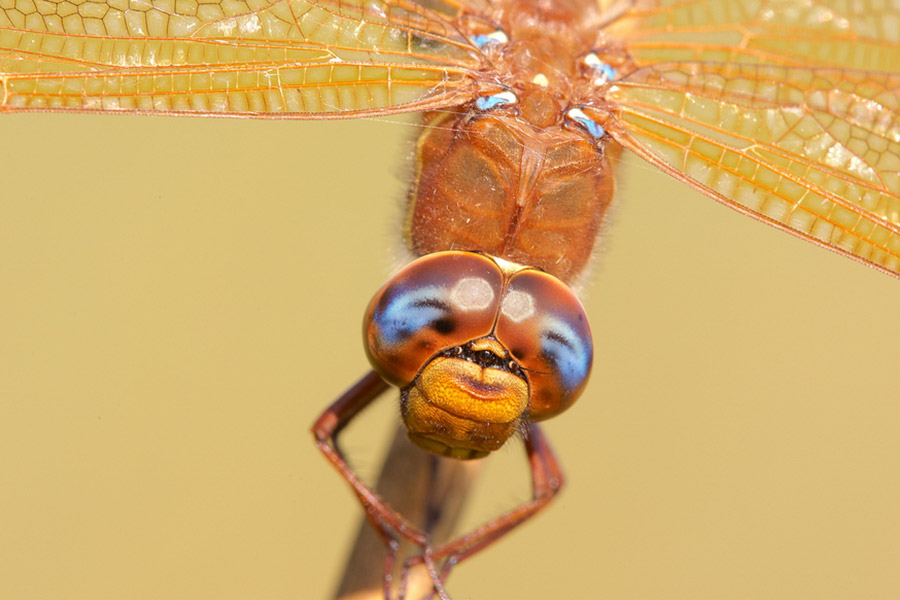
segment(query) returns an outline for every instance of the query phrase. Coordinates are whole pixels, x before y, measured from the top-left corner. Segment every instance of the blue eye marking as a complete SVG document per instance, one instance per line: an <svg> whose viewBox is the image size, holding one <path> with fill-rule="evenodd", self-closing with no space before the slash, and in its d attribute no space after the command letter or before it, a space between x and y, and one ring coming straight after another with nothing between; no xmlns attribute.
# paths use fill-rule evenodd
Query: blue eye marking
<svg viewBox="0 0 900 600"><path fill-rule="evenodd" d="M566 389L573 390L582 384L587 376L590 369L592 357L592 345L588 340L587 344L568 323L562 320L548 317L545 321L545 326L543 330L541 351L543 356L555 366L558 375Z"/></svg>
<svg viewBox="0 0 900 600"><path fill-rule="evenodd" d="M399 290L397 294L388 299L380 310L376 310L373 320L384 342L391 345L401 344L410 337L446 316L449 312L447 305L440 299L446 294L446 289L439 286L427 286L410 290Z"/></svg>

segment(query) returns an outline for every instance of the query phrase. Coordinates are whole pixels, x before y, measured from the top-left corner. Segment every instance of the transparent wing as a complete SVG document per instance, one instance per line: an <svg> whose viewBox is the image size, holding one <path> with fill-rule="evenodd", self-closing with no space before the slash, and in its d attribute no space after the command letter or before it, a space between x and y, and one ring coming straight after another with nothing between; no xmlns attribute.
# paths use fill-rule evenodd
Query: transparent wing
<svg viewBox="0 0 900 600"><path fill-rule="evenodd" d="M735 209L895 275L900 274L900 76L891 74L750 64L684 63L646 66L617 82L607 95L615 113L608 130L620 143L669 173Z"/></svg>
<svg viewBox="0 0 900 600"><path fill-rule="evenodd" d="M896 2L875 0L636 0L634 9L613 28L628 37L631 55L642 65L663 62L698 61L738 63L758 63L858 69L900 73L900 9Z"/></svg>
<svg viewBox="0 0 900 600"><path fill-rule="evenodd" d="M0 12L0 110L63 110L270 116L318 118L358 116L417 110L457 104L468 98L466 72L479 65L479 53L448 24L459 9L442 0L429 0L426 6L406 0L2 0Z"/></svg>

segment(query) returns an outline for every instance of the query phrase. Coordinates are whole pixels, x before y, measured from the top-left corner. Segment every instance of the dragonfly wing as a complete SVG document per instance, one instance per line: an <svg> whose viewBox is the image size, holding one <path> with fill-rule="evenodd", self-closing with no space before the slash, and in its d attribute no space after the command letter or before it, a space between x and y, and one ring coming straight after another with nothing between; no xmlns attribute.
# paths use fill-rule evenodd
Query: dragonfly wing
<svg viewBox="0 0 900 600"><path fill-rule="evenodd" d="M18 0L0 3L0 110L61 110L314 118L343 117L411 111L457 104L467 99L468 70L479 64L479 53L449 23L455 8L438 0L428 1L428 7L404 0Z"/></svg>
<svg viewBox="0 0 900 600"><path fill-rule="evenodd" d="M856 0L849 2L830 0L636 0L636 7L614 27L627 32L630 54L642 65L661 62L700 61L739 63L760 63L860 69L900 73L900 15L895 4L881 0Z"/></svg>
<svg viewBox="0 0 900 600"><path fill-rule="evenodd" d="M900 274L900 94L900 76L860 71L794 68L766 65L729 65L714 63L674 63L641 68L615 84L604 97L616 108L608 130L619 142L657 166L725 204L792 233L896 275Z"/></svg>

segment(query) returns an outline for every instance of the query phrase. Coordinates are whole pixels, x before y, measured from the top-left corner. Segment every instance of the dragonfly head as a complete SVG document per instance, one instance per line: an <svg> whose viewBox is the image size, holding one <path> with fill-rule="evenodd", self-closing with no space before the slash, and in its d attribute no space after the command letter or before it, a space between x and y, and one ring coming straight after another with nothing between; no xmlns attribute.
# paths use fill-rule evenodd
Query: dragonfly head
<svg viewBox="0 0 900 600"><path fill-rule="evenodd" d="M463 459L482 457L502 446L525 422L549 418L568 408L583 390L591 368L592 344L588 321L579 301L565 284L545 272L478 253L450 251L426 255L401 270L375 295L366 312L364 330L367 352L374 369L387 381L401 389L401 413L412 441L435 454Z"/></svg>

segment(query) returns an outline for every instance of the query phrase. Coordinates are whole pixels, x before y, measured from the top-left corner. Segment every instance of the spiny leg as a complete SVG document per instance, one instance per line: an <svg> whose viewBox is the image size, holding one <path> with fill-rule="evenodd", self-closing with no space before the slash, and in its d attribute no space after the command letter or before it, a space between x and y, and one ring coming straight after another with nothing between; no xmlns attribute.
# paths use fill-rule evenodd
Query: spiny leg
<svg viewBox="0 0 900 600"><path fill-rule="evenodd" d="M432 514L425 519L424 531L412 525L410 521L395 510L376 492L365 484L347 462L339 447L337 438L341 431L367 406L390 387L376 374L371 371L344 393L321 414L312 427L317 446L341 475L351 486L365 510L366 518L380 538L385 549L384 565L381 578L381 587L384 598L390 598L394 565L404 539L415 547L423 559L430 582L429 587L443 598L449 599L443 588L436 563L431 560L431 534L438 533L441 538L458 518L463 494L474 474L458 462L439 459L412 446L402 433L402 445L392 448L390 455L396 463L383 473L379 485L385 484L398 495L398 485L404 494L425 499L426 506L437 502L441 506L425 507ZM408 573L405 568L401 573L398 598L403 599L407 593ZM408 498L396 498L403 504ZM422 481L413 481L421 476Z"/></svg>
<svg viewBox="0 0 900 600"><path fill-rule="evenodd" d="M526 433L525 444L532 477L532 499L470 532L451 541L437 548L432 555L433 560L443 562L439 578L445 581L453 567L463 560L492 544L546 507L564 485L564 476L555 454L539 426L531 423Z"/></svg>
<svg viewBox="0 0 900 600"><path fill-rule="evenodd" d="M390 387L375 372L370 371L322 412L311 429L318 448L353 489L364 508L368 520L379 534L387 548L382 586L385 598L390 598L393 565L402 537L422 548L427 542L426 536L407 521L382 500L379 495L365 484L345 460L337 444L337 436L356 415Z"/></svg>

